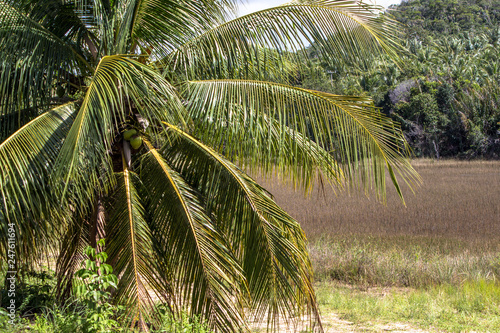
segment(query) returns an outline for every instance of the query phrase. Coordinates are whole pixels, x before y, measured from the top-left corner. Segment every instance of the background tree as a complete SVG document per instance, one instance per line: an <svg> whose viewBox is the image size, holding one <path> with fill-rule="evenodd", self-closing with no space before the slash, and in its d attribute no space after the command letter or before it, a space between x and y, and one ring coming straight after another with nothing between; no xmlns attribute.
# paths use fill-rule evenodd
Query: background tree
<svg viewBox="0 0 500 333"><path fill-rule="evenodd" d="M304 41L313 42L319 58L352 64L382 53L397 60L397 45L393 39L398 26L377 8L357 1L297 1L234 19L235 5L232 1L108 0L65 1L57 0L1 0L0 5L0 116L2 120L0 152L0 226L5 231L9 223L16 224L18 261L33 265L43 253L57 252L58 293L63 296L72 289L72 277L87 245L95 246L96 239L106 237L106 251L119 281L114 300L126 306L130 323L148 331L148 323L154 323L153 300L161 301L177 314L183 310L202 316L217 331L245 331L248 317L254 316L275 330L280 319L296 320L306 313L314 324L319 322L305 237L298 223L274 202L271 195L242 170L276 173L308 191L318 176L337 186L361 185L384 198L386 170L398 191L397 176L411 183L418 179L406 156L406 143L396 124L378 112L369 98L341 96L291 86L289 80L294 67L306 58ZM0 233L0 254L6 256L6 232Z"/></svg>
<svg viewBox="0 0 500 333"><path fill-rule="evenodd" d="M498 46L500 19L500 2L471 0L462 1L448 0L425 1L411 0L390 7L389 12L407 27L403 43L408 52L401 53L402 66L388 66L386 56L382 55L374 55L364 62L361 70L355 66L338 66L332 62L327 65L311 56L312 62L323 68L323 77L316 75L316 87L332 87L330 91L340 94L355 94L372 96L376 105L382 108L384 113L403 123L403 132L417 156L435 157L437 147L440 156L466 158L499 158L500 142L498 138L500 127L496 120L500 115L494 91L500 86ZM437 100L439 109L439 126L433 126L432 135L433 139L429 140L430 131L424 129L425 125L416 123L414 119L422 119L422 103L397 104L401 100L392 98L407 90L409 82L413 82L415 89L412 93L412 100ZM310 75L303 71L301 85L306 88L315 89L314 85L310 84ZM491 99L489 103L483 103L484 89L492 89ZM479 120L478 113L491 113L489 120ZM444 104L439 102L445 89L449 100ZM329 72L341 73L335 77L327 76ZM432 95L418 97L419 93ZM318 67L315 72L322 72ZM404 113L399 107L404 107Z"/></svg>

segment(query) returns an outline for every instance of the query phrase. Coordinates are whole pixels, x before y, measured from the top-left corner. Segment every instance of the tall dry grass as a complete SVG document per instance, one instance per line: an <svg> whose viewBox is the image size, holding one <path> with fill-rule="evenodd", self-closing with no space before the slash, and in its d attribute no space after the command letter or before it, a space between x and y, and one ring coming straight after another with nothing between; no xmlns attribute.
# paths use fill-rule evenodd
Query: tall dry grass
<svg viewBox="0 0 500 333"><path fill-rule="evenodd" d="M447 161L417 160L412 163L423 179L423 184L412 193L403 185L406 208L399 199L394 189L388 189L386 206L359 193L340 193L336 195L329 187L322 193L316 189L309 197L275 181L263 180L264 185L274 195L277 202L300 222L310 242L310 251L317 279L332 279L355 283L386 285L419 286L443 283L456 284L468 279L500 279L500 161Z"/></svg>

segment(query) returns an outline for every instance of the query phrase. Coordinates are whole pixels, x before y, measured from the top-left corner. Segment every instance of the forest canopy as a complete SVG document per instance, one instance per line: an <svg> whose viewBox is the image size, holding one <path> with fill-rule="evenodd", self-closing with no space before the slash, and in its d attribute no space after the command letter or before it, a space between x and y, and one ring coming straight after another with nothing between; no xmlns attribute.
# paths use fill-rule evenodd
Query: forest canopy
<svg viewBox="0 0 500 333"><path fill-rule="evenodd" d="M402 33L404 41L400 65L389 63L385 57L375 57L361 64L339 65L331 61L325 61L316 55L313 44L308 50L310 62L308 69L300 72L296 83L303 87L342 94L371 96L384 113L401 123L405 135L412 147L415 155L421 157L500 158L500 107L500 0L465 1L449 0L415 0L403 2L399 5L392 5L387 11L405 27Z"/></svg>

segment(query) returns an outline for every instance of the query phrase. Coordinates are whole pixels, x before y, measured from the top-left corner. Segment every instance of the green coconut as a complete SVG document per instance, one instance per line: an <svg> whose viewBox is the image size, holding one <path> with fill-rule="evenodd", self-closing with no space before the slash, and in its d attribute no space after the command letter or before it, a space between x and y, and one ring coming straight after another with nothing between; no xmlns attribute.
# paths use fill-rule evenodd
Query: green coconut
<svg viewBox="0 0 500 333"><path fill-rule="evenodd" d="M130 141L132 137L133 136L137 134L137 130L133 129L131 129L126 131L125 131L123 135L123 136L126 141Z"/></svg>
<svg viewBox="0 0 500 333"><path fill-rule="evenodd" d="M142 144L142 138L139 136L134 136L130 141L130 143L133 149L138 149Z"/></svg>

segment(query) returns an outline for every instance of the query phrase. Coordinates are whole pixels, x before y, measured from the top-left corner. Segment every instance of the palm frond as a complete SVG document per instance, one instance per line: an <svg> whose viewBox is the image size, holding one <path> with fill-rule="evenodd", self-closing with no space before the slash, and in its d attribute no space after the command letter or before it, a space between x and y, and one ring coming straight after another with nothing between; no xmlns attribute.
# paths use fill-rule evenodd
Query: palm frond
<svg viewBox="0 0 500 333"><path fill-rule="evenodd" d="M0 1L0 116L11 116L8 121L2 121L0 125L0 137L4 137L38 115L41 109L47 110L52 102L52 92L56 81L68 80L69 71L77 70L79 64L90 67L84 58L64 35L60 36L43 25L44 21L35 15L27 15L22 9L15 6L17 2L5 1Z"/></svg>
<svg viewBox="0 0 500 333"><path fill-rule="evenodd" d="M68 186L71 186L73 199L79 202L80 207L84 208L91 203L96 193L106 193L114 184L112 165L108 154L121 129L120 125L134 115L131 109L136 109L142 117L152 123L166 119L183 125L185 110L174 88L160 75L148 67L126 56L107 56L101 59L76 118L54 167L54 182L63 181L62 198L68 193Z"/></svg>
<svg viewBox="0 0 500 333"><path fill-rule="evenodd" d="M39 249L43 249L44 241L57 239L59 224L53 221L61 221L55 214L55 209L61 208L49 184L49 176L51 172L51 166L56 159L76 113L77 107L76 103L69 103L44 113L21 128L0 144L0 190L1 200L0 209L1 237L0 253L4 256L7 244L7 223L15 224L19 248L24 253L18 253L20 261L24 255L34 255ZM62 212L59 217L64 217L67 212Z"/></svg>
<svg viewBox="0 0 500 333"><path fill-rule="evenodd" d="M365 190L373 186L378 194L384 200L386 191L385 176L386 168L396 189L400 193L396 173L411 186L420 180L408 160L408 148L402 133L396 124L373 107L371 100L367 98L335 95L268 82L233 80L211 80L207 81L190 81L187 97L191 102L188 106L192 118L201 124L197 127L202 134L198 134L227 155L239 158L244 162L259 161L257 154L263 151L239 144L250 140L259 146L259 138L266 137L265 143L271 144L272 130L274 121L278 121L281 132L285 133L287 127L330 152L338 162L350 184L357 185L363 184ZM239 117L245 118L243 123L236 121L238 128L238 137L232 137L231 123ZM265 122L266 118L275 120ZM287 144L286 140L281 142L282 145ZM281 141L286 136L280 135Z"/></svg>
<svg viewBox="0 0 500 333"><path fill-rule="evenodd" d="M115 297L118 302L126 307L128 318L133 326L137 322L142 330L149 331L146 324L152 320L153 298L149 291L163 291L168 290L168 286L164 283L164 277L158 274L152 252L152 244L151 231L146 220L146 215L138 189L141 185L138 176L126 168L124 163L124 171L117 176L118 185L108 205L109 219L106 225L106 238L114 240L106 244L106 251L109 257L108 261L114 266L114 273L119 278L119 282ZM164 300L159 292L160 299Z"/></svg>
<svg viewBox="0 0 500 333"><path fill-rule="evenodd" d="M319 144L306 135L289 127L275 117L270 116L270 112L256 112L252 109L245 109L237 105L230 105L226 111L224 121L218 115L207 125L204 119L199 122L201 125L196 132L202 142L208 142L217 150L224 153L227 158L239 160L244 168L255 174L260 172L266 175L276 174L282 180L286 181L291 180L294 187L302 187L307 191L311 190L317 179L321 184L323 176L336 187L341 188L346 179L341 167L332 155ZM309 131L312 127L306 124ZM199 119L195 117L195 123Z"/></svg>
<svg viewBox="0 0 500 333"><path fill-rule="evenodd" d="M149 208L155 239L159 246L158 260L171 270L170 274L173 280L175 297L181 301L186 310L206 318L211 326L219 331L226 332L237 331L245 327L241 293L245 290L241 269L222 236L207 213L198 193L187 184L178 173L173 170L150 143L146 141L149 151L141 161L141 177L148 188L151 204Z"/></svg>
<svg viewBox="0 0 500 333"><path fill-rule="evenodd" d="M341 167L330 153L314 141L300 133L282 124L277 120L263 115L260 125L265 128L261 133L261 137L251 140L241 140L239 146L241 152L238 156L249 156L248 152L255 150L260 151L247 164L249 170L253 173L261 172L266 176L277 172L277 176L284 181L291 179L294 188L302 187L307 191L312 189L315 184L323 182L323 177L335 187L342 188L345 176ZM241 158L245 169L245 157ZM234 137L233 131L228 137Z"/></svg>
<svg viewBox="0 0 500 333"><path fill-rule="evenodd" d="M96 247L99 239L105 239L106 214L102 200L99 199L94 203L92 211L87 211L85 215L73 214L69 216L67 226L63 233L59 246L59 253L57 258L56 269L57 287L56 294L59 299L63 299L71 295L73 290L74 274L80 267L79 266L86 257L84 253L87 246Z"/></svg>
<svg viewBox="0 0 500 333"><path fill-rule="evenodd" d="M208 0L196 1L183 0L177 1L138 0L136 1L129 1L130 6L133 6L134 10L130 28L132 32L132 37L134 41L133 46L138 46L145 52L151 54L154 59L162 58L197 35L201 31L205 31L223 22L234 14L236 10L236 1L232 0L212 1Z"/></svg>
<svg viewBox="0 0 500 333"><path fill-rule="evenodd" d="M307 253L305 236L299 224L276 204L267 192L235 165L210 148L175 126L166 124L173 135L170 142L164 149L165 156L186 180L188 183L195 184L205 198L206 209L214 214L217 220L217 225L231 246L242 266L249 287L251 298L250 309L258 322L266 320L269 328L278 329L280 319L290 321L301 321L303 313L309 315L315 324L319 322L312 282L312 270Z"/></svg>
<svg viewBox="0 0 500 333"><path fill-rule="evenodd" d="M281 52L275 49L264 48L262 47L254 50L247 50L253 54L228 54L226 50L213 50L218 54L213 57L219 57L218 61L213 61L209 64L204 64L199 67L194 64L188 68L176 68L175 75L186 76L186 72L191 71L194 78L215 79L245 79L287 83L295 81L303 66L303 62L300 58L299 53L287 52ZM166 68L167 73L169 72L171 63L162 64L162 60L155 63L159 68Z"/></svg>
<svg viewBox="0 0 500 333"><path fill-rule="evenodd" d="M85 247L91 244L90 240L91 216L83 216L75 215L70 220L60 243L60 247L56 265L57 288L56 293L57 297L63 299L71 295L73 284L74 273L80 268L79 266L85 258L84 251Z"/></svg>
<svg viewBox="0 0 500 333"><path fill-rule="evenodd" d="M211 68L212 74L206 78L216 78L224 64L229 64L234 68L242 67L248 69L247 63L258 61L260 50L275 49L281 54L302 50L310 43L321 57L334 59L338 62L354 63L367 60L378 54L389 54L393 59L398 59L396 50L400 48L395 37L399 30L399 25L382 12L381 7L366 4L356 0L317 0L301 1L297 0L275 7L263 10L237 18L205 32L187 43L171 54L167 62L199 77L199 69L206 67L203 72Z"/></svg>

